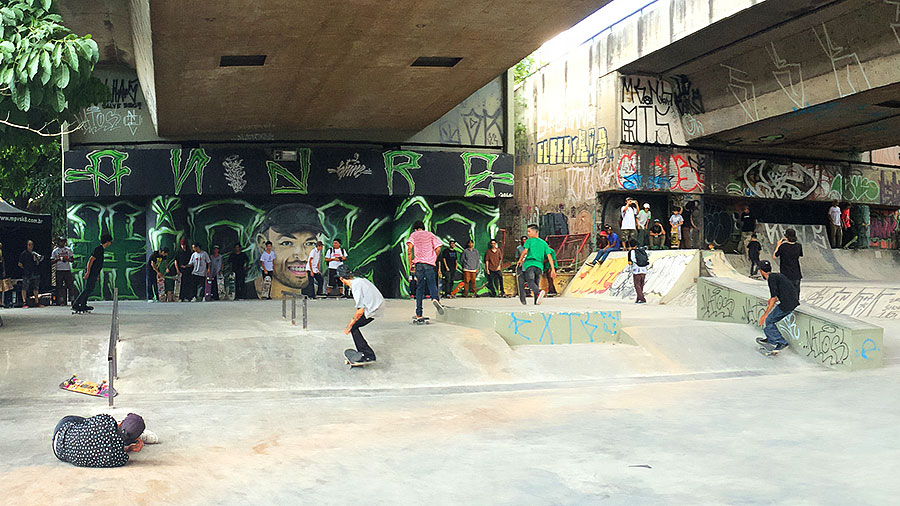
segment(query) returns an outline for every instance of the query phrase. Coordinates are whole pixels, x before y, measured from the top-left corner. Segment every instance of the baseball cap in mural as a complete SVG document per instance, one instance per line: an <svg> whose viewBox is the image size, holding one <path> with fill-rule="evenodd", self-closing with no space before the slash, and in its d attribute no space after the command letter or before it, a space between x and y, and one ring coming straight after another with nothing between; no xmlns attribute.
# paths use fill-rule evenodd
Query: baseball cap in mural
<svg viewBox="0 0 900 506"><path fill-rule="evenodd" d="M758 267L761 272L765 272L768 273L772 271L772 267L770 262L766 260L763 260L759 262Z"/></svg>
<svg viewBox="0 0 900 506"><path fill-rule="evenodd" d="M353 273L352 272L346 265L343 264L337 267L337 274L339 278L348 278L353 277Z"/></svg>
<svg viewBox="0 0 900 506"><path fill-rule="evenodd" d="M281 205L274 208L267 213L259 230L264 230L271 228L275 231L282 234L292 234L301 231L308 231L318 233L325 233L319 216L318 211L315 207L305 204L294 203Z"/></svg>
<svg viewBox="0 0 900 506"><path fill-rule="evenodd" d="M145 428L145 424L142 418L138 414L130 413L121 421L121 430L125 444L127 445L136 442Z"/></svg>

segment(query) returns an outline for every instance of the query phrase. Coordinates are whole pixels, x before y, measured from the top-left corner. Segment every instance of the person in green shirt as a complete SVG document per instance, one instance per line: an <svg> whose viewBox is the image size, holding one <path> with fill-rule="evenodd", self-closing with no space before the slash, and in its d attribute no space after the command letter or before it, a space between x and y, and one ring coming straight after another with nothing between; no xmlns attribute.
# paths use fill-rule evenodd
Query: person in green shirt
<svg viewBox="0 0 900 506"><path fill-rule="evenodd" d="M539 238L539 227L535 224L530 224L527 229L528 239L525 244L516 266L521 268L523 273L522 279L518 279L520 301L523 305L527 304L523 287L527 283L535 298L535 305L539 305L547 293L540 289L540 281L543 274L543 266L545 261L549 263L551 280L556 277L555 263L552 254L552 250L546 242Z"/></svg>

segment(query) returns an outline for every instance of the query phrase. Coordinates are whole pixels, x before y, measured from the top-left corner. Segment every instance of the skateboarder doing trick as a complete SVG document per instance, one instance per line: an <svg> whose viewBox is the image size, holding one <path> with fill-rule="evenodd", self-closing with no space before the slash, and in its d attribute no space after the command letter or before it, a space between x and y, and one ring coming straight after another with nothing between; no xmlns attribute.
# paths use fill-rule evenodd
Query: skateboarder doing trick
<svg viewBox="0 0 900 506"><path fill-rule="evenodd" d="M772 267L769 261L764 260L759 263L760 274L767 280L771 295L765 311L759 320L760 326L764 327L765 338L757 338L757 342L768 350L777 352L787 347L788 343L777 328L777 323L789 315L799 304L799 298L797 290L793 282L783 274L777 273L772 273Z"/></svg>
<svg viewBox="0 0 900 506"><path fill-rule="evenodd" d="M527 229L528 239L525 244L516 266L521 267L524 276L518 280L519 295L521 303L525 306L526 302L524 287L526 283L534 295L535 305L539 305L547 293L540 288L540 282L543 272L544 261L549 262L551 278L556 279L556 272L550 246L543 240L539 238L539 227L535 224L530 224Z"/></svg>
<svg viewBox="0 0 900 506"><path fill-rule="evenodd" d="M351 357L352 349L344 353L349 363L356 364L374 362L376 358L375 354L361 333L360 328L370 323L377 317L381 316L384 300L382 295L375 285L365 278L358 278L344 265L337 267L337 275L343 285L350 288L356 309L353 316L344 330L344 334L352 334L357 354Z"/></svg>
<svg viewBox="0 0 900 506"><path fill-rule="evenodd" d="M435 307L440 314L444 314L444 309L440 301L440 295L437 287L436 272L435 267L442 244L439 238L426 230L423 222L419 220L414 223L413 227L414 231L409 237L407 242L410 271L415 273L416 285L416 311L415 316L417 320L424 318L422 304L425 294L426 285Z"/></svg>

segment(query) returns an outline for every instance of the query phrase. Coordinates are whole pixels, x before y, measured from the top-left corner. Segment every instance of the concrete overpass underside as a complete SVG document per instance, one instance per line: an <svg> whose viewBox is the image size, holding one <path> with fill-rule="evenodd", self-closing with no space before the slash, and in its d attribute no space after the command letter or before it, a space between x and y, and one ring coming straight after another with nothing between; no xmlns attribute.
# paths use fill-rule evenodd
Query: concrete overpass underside
<svg viewBox="0 0 900 506"><path fill-rule="evenodd" d="M170 138L190 138L266 130L298 138L315 131L337 139L365 136L365 132L383 132L379 137L399 137L421 130L545 42L604 5L610 0L462 0L448 3L435 0L386 2L366 0L350 0L341 2L272 0L263 2L226 1L62 0L59 6L67 22L75 31L95 34L107 63L126 63L136 67L158 134ZM448 68L412 66L418 57L460 58L456 65ZM222 56L266 56L259 66L222 66Z"/></svg>

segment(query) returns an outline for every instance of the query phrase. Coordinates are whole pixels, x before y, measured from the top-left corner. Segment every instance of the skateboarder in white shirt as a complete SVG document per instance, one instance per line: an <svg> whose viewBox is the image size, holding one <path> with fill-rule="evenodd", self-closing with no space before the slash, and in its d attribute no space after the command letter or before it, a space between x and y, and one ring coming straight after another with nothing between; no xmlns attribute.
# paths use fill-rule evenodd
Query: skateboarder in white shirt
<svg viewBox="0 0 900 506"><path fill-rule="evenodd" d="M360 328L370 323L377 317L381 316L384 300L382 295L375 285L365 278L356 278L352 272L344 265L340 265L337 269L337 275L342 284L350 288L355 303L356 311L344 330L344 334L352 334L357 354L352 357L345 352L345 356L353 364L367 363L376 361L375 354L361 333Z"/></svg>

